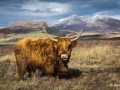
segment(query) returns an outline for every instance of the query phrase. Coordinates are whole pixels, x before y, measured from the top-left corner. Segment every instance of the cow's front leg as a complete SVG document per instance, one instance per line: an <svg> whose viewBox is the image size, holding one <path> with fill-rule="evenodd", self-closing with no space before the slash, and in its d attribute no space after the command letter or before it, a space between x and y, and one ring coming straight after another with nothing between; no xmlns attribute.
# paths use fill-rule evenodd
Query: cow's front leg
<svg viewBox="0 0 120 90"><path fill-rule="evenodd" d="M53 64L49 64L49 62L46 66L45 64L45 74L50 76L54 76L55 72L55 68Z"/></svg>
<svg viewBox="0 0 120 90"><path fill-rule="evenodd" d="M16 69L19 80L25 80L26 68L26 64L25 66L24 62L17 62L17 68Z"/></svg>

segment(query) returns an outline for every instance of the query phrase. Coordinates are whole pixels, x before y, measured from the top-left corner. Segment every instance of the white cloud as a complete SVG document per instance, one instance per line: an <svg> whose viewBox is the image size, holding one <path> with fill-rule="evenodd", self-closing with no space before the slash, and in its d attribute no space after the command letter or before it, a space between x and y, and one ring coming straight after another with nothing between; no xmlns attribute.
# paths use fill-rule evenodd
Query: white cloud
<svg viewBox="0 0 120 90"><path fill-rule="evenodd" d="M112 15L114 16L109 16L116 19L119 19L120 21L120 15Z"/></svg>
<svg viewBox="0 0 120 90"><path fill-rule="evenodd" d="M24 13L28 15L37 16L45 17L48 16L53 16L65 14L70 12L70 8L71 8L69 4L64 4L56 2L49 2L34 0L36 1L30 1L22 5L22 9L26 10L25 11Z"/></svg>
<svg viewBox="0 0 120 90"><path fill-rule="evenodd" d="M120 15L116 15L110 14L112 15L108 14L112 12L109 11L103 11L95 13L92 15L102 15L113 18L118 19L120 20Z"/></svg>

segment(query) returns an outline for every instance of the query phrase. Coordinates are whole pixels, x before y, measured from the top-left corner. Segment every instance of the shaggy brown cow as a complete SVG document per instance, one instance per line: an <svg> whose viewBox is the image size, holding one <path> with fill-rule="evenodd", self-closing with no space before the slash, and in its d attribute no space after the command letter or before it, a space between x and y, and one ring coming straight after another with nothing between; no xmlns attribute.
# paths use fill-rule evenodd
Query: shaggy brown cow
<svg viewBox="0 0 120 90"><path fill-rule="evenodd" d="M82 29L80 33L78 33L78 36L72 39L63 37L61 37L57 39L52 38L47 35L47 31L46 34L48 37L49 38L37 39L23 39L17 42L16 43L14 46L14 54L16 59L17 73L20 79L24 79L24 75L26 74L26 70L29 74L30 77L34 71L35 72L36 69L38 69L44 72L48 75L53 75L57 73L57 72L64 73L68 71L68 65L67 65L69 61L70 55L71 57L71 52L72 48L76 46L77 44L77 40L81 34L82 31Z"/></svg>

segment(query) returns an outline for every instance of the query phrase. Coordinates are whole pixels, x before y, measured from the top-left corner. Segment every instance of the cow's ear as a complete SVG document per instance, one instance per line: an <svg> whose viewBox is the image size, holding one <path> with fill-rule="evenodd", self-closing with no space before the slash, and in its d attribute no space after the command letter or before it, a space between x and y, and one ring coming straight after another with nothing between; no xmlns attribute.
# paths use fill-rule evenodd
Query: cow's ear
<svg viewBox="0 0 120 90"><path fill-rule="evenodd" d="M73 41L72 42L72 48L74 48L77 44L77 40Z"/></svg>

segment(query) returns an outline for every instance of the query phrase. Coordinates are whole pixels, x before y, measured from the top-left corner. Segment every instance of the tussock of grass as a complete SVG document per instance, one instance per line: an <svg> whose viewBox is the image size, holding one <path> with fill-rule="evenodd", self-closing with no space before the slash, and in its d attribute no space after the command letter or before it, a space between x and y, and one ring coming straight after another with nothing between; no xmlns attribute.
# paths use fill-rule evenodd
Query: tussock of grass
<svg viewBox="0 0 120 90"><path fill-rule="evenodd" d="M72 59L77 60L87 60L90 59L88 60L94 59L98 59L96 60L100 59L101 60L106 58L112 53L111 48L112 47L105 45L107 46L97 46L90 48L81 48L73 51L72 55Z"/></svg>
<svg viewBox="0 0 120 90"><path fill-rule="evenodd" d="M84 47L75 49L72 53L71 61L69 66L83 69L84 70L88 70L92 69L97 70L102 70L110 68L119 68L120 64L120 47L115 48L115 47L111 45L106 45L106 44L104 45L98 45L88 48L90 47Z"/></svg>
<svg viewBox="0 0 120 90"><path fill-rule="evenodd" d="M0 57L0 62L5 61L6 61L10 62L15 63L16 59L15 61L14 53L10 54L8 54Z"/></svg>

